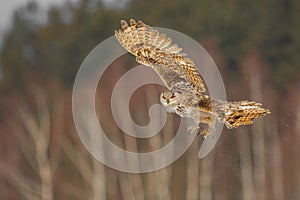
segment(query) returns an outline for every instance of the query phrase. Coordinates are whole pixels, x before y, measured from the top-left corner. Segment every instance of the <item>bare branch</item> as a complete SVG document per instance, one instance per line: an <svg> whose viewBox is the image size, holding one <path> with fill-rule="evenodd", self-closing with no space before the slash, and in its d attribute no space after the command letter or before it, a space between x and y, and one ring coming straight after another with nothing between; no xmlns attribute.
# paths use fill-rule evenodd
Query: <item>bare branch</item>
<svg viewBox="0 0 300 200"><path fill-rule="evenodd" d="M41 182L41 200L53 200L53 192L52 173L48 152L50 140L50 116L47 103L42 91L40 90L34 90L38 92L35 93L37 108L37 120L33 114L24 103L21 109L21 115L26 128L34 143L35 149L35 158L37 162L37 167Z"/></svg>
<svg viewBox="0 0 300 200"><path fill-rule="evenodd" d="M200 193L200 197L199 199L211 200L212 198L212 183L213 173L214 153L212 152L209 157L207 157L201 161L200 181L200 187L199 189Z"/></svg>
<svg viewBox="0 0 300 200"><path fill-rule="evenodd" d="M6 179L10 184L12 186L23 195L26 199L31 200L39 199L40 194L39 191L40 189L39 184L33 181L32 181L25 177L21 174L16 171L18 170L13 170L2 164L0 166L0 175Z"/></svg>

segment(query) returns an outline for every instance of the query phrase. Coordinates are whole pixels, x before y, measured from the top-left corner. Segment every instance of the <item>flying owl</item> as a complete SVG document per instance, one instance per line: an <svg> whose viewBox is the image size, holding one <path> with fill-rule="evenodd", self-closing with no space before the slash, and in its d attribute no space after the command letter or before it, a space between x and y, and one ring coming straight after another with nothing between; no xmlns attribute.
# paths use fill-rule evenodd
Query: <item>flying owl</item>
<svg viewBox="0 0 300 200"><path fill-rule="evenodd" d="M125 20L121 20L121 30L115 30L115 35L120 44L127 50L136 57L136 61L141 64L153 68L158 74L168 90L164 92L160 95L160 102L165 108L167 112L174 113L182 117L192 118L195 122L195 126L188 128L192 131L199 131L199 124L206 124L208 128L201 132L205 137L210 134L209 130L213 130L215 120L225 124L228 129L235 128L241 125L245 125L252 124L254 119L270 113L268 109L262 108L260 103L249 101L244 101L230 102L212 99L206 93L206 87L194 63L182 50L177 44L172 43L172 39L163 34L161 34L156 30L140 21L137 22L131 18L129 26Z"/></svg>

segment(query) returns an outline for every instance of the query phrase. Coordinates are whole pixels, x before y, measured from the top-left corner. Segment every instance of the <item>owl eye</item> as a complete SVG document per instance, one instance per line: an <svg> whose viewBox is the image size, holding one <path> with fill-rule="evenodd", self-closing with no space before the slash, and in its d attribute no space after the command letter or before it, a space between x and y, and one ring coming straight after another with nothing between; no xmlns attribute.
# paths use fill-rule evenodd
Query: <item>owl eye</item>
<svg viewBox="0 0 300 200"><path fill-rule="evenodd" d="M166 99L166 97L164 96L161 97L164 99Z"/></svg>
<svg viewBox="0 0 300 200"><path fill-rule="evenodd" d="M175 98L176 96L174 94L169 98Z"/></svg>

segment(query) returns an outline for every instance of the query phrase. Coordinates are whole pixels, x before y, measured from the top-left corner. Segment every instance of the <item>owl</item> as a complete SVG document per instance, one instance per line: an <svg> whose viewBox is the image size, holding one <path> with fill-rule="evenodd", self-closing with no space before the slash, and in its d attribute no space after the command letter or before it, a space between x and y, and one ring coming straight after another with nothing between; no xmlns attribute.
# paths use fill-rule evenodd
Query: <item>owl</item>
<svg viewBox="0 0 300 200"><path fill-rule="evenodd" d="M253 119L264 116L270 113L269 109L262 108L260 103L245 100L243 101L230 102L213 99L209 96L205 94L206 88L202 78L194 63L182 50L177 44L172 43L172 39L160 33L155 29L145 24L141 21L137 22L131 18L129 26L126 21L121 20L121 29L115 31L115 35L120 44L129 52L135 56L137 62L150 67L155 70L165 85L167 90L160 95L160 101L167 112L176 114L181 117L192 118L195 122L195 126L188 129L191 131L200 131L199 125L203 124L209 127L201 132L205 137L211 133L209 130L213 130L214 125L217 119L220 123L225 123L226 127L230 129L243 125L253 124Z"/></svg>

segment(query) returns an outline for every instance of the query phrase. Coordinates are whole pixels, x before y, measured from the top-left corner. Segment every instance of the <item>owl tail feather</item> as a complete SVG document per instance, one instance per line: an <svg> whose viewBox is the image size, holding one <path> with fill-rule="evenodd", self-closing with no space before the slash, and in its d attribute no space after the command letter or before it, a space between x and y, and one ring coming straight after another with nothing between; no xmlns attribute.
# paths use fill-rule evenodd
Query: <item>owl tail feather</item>
<svg viewBox="0 0 300 200"><path fill-rule="evenodd" d="M222 114L222 120L229 129L239 127L237 126L244 125L248 125L253 123L253 119L264 116L267 114L271 114L269 110L261 107L262 105L259 103L247 101L239 101L237 102L223 102L223 105L221 106Z"/></svg>

